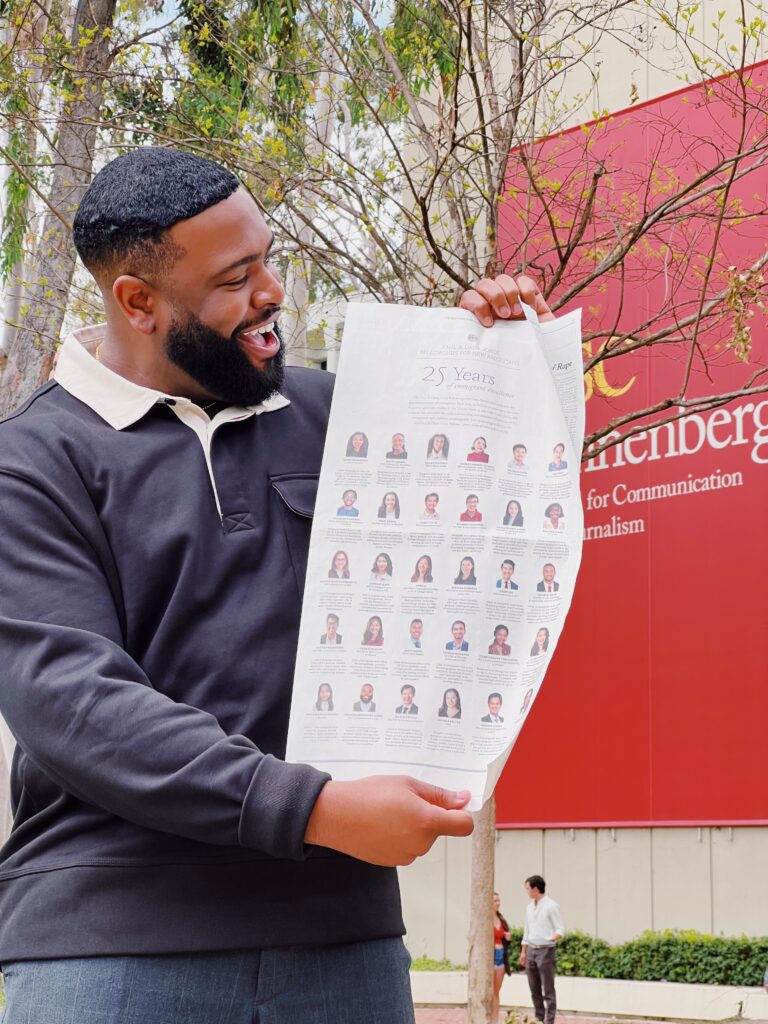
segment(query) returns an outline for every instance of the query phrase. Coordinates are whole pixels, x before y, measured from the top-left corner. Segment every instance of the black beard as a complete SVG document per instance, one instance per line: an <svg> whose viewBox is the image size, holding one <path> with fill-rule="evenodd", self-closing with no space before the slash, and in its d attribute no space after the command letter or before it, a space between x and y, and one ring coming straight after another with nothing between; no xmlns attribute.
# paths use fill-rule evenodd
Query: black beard
<svg viewBox="0 0 768 1024"><path fill-rule="evenodd" d="M184 322L176 315L171 322L165 342L165 353L170 361L195 381L211 396L224 403L240 406L254 406L260 404L280 390L284 379L284 346L277 324L272 329L280 341L280 349L263 370L256 369L237 341L237 336L252 324L242 324L229 336L224 336L208 326L194 314L188 313Z"/></svg>

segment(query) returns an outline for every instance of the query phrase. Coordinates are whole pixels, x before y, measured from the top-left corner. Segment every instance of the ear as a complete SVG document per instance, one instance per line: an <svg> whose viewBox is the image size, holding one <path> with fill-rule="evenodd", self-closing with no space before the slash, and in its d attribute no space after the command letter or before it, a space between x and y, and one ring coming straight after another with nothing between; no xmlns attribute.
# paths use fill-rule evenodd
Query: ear
<svg viewBox="0 0 768 1024"><path fill-rule="evenodd" d="M131 326L140 333L147 335L153 334L157 328L158 296L154 288L140 278L130 275L120 275L112 284L112 295Z"/></svg>

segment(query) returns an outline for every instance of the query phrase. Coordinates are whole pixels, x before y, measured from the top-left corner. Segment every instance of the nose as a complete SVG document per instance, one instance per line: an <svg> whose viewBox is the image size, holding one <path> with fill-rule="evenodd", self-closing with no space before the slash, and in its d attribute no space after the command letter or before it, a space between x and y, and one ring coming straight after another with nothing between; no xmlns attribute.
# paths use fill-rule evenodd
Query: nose
<svg viewBox="0 0 768 1024"><path fill-rule="evenodd" d="M255 279L250 299L251 305L255 312L260 313L268 306L281 306L285 299L285 293L279 273L273 265L264 263Z"/></svg>

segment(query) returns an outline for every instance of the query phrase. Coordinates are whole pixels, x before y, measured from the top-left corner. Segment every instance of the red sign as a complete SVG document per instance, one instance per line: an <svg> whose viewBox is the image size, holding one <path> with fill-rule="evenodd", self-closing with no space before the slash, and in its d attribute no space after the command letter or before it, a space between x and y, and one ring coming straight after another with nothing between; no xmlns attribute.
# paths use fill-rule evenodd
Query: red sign
<svg viewBox="0 0 768 1024"><path fill-rule="evenodd" d="M595 366L586 378L588 432L615 420L618 443L584 466L582 486L586 514L584 555L575 600L545 684L497 788L497 814L500 827L627 825L768 824L768 650L765 606L768 569L768 394L740 398L655 428L673 409L658 409L639 424L620 421L631 412L652 407L681 393L698 398L741 388L768 359L766 320L755 301L766 294L755 265L768 248L768 110L768 61L736 76L709 82L542 141L533 154L519 154L511 166L500 234L509 267L559 279L553 295L568 296L574 283L594 274L594 281L569 302L584 309L585 361L605 345L628 350ZM609 265L639 221L648 227L621 260ZM752 352L746 365L737 351L751 336ZM655 345L635 348L637 341L658 336ZM734 169L733 153L749 153ZM705 316L694 338L696 314ZM723 292L728 301L708 302Z"/></svg>

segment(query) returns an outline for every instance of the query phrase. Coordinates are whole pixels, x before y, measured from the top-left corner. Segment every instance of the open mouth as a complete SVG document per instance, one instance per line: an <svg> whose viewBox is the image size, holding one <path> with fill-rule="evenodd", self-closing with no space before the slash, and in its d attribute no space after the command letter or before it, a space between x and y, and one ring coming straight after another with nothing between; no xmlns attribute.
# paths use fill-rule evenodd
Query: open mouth
<svg viewBox="0 0 768 1024"><path fill-rule="evenodd" d="M274 329L276 322L276 318L268 323L257 328L252 328L237 335L237 339L253 363L260 363L275 356L280 350L280 341Z"/></svg>

